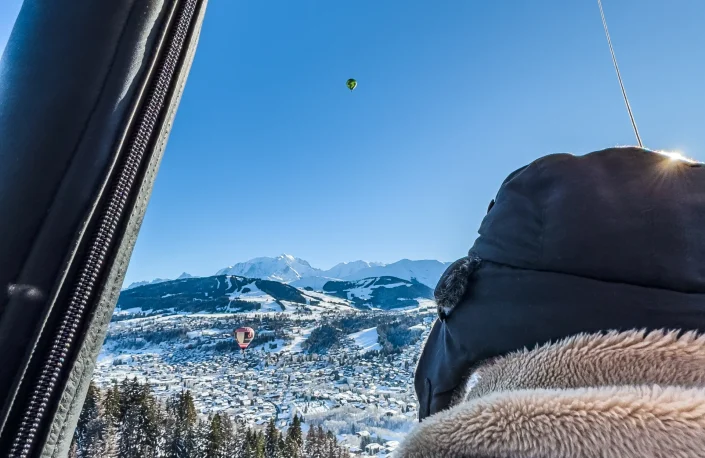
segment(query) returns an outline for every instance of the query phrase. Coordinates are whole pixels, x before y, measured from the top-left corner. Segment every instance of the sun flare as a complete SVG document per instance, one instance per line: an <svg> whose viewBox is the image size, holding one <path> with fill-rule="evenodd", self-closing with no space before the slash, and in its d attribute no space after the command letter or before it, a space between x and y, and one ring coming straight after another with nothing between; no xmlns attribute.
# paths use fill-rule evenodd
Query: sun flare
<svg viewBox="0 0 705 458"><path fill-rule="evenodd" d="M685 156L681 153L676 151L658 151L656 152L671 159L671 161L680 161L689 163L693 164L699 162L695 160Z"/></svg>

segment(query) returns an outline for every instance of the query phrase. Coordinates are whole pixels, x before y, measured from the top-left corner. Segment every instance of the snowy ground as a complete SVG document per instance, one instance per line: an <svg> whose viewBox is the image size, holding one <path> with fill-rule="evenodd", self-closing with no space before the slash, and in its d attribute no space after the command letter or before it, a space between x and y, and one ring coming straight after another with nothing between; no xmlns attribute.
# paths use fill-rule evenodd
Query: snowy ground
<svg viewBox="0 0 705 458"><path fill-rule="evenodd" d="M360 347L359 353L364 353L375 350L380 350L381 348L378 342L379 336L377 329L377 327L373 327L348 335L349 339L350 338L354 340L356 346Z"/></svg>
<svg viewBox="0 0 705 458"><path fill-rule="evenodd" d="M373 297L374 290L380 288L387 288L410 287L410 284L401 282L392 284L378 284L379 279L375 278L373 279L365 279L354 282L356 286L345 290L346 291L348 300L352 301L356 298L363 300L371 300Z"/></svg>
<svg viewBox="0 0 705 458"><path fill-rule="evenodd" d="M294 337L290 344L283 348L282 351L284 353L288 352L294 354L303 352L301 345L310 335L312 331L317 327L313 326L304 329L300 328L294 328Z"/></svg>

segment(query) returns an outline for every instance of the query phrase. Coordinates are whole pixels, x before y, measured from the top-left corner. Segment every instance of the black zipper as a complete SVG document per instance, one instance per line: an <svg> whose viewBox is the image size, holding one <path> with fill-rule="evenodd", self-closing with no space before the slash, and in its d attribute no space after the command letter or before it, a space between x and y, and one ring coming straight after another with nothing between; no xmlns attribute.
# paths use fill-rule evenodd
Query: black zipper
<svg viewBox="0 0 705 458"><path fill-rule="evenodd" d="M164 50L155 70L145 99L134 126L125 158L117 175L113 180L109 196L105 204L85 258L82 263L77 281L67 307L55 333L48 355L34 384L12 444L10 454L11 458L24 458L28 457L37 438L41 422L45 419L49 403L56 390L66 363L75 343L79 330L83 328L87 309L101 280L105 265L121 221L125 215L129 199L132 195L147 154L157 127L167 105L168 98L196 12L198 0L184 0L178 9L170 31L163 46Z"/></svg>

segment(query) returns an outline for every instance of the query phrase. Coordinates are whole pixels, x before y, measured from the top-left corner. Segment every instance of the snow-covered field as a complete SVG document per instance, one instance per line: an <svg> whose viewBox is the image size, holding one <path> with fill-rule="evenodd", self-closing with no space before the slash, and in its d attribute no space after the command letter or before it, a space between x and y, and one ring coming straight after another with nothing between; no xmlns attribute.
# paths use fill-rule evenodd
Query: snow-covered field
<svg viewBox="0 0 705 458"><path fill-rule="evenodd" d="M357 298L367 302L373 298L374 290L381 288L408 288L412 286L408 283L402 282L393 283L389 284L385 283L380 283L378 278L370 278L366 279L360 280L351 283L355 285L344 290L347 294L347 299L352 302ZM403 301L408 299L399 299Z"/></svg>
<svg viewBox="0 0 705 458"><path fill-rule="evenodd" d="M348 335L349 338L353 339L356 346L360 348L360 353L364 353L375 350L380 350L381 347L378 341L379 335L377 331L377 327L373 327Z"/></svg>

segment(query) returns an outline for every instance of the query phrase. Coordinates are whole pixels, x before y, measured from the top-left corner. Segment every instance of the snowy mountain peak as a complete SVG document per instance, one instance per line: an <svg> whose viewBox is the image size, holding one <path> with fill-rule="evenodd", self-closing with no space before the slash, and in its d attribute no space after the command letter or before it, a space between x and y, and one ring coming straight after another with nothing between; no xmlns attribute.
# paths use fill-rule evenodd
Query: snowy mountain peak
<svg viewBox="0 0 705 458"><path fill-rule="evenodd" d="M262 257L256 258L219 270L215 275L231 275L272 280L287 283L298 280L304 277L319 275L321 271L312 267L307 261L285 254L283 254L274 258L270 257Z"/></svg>
<svg viewBox="0 0 705 458"><path fill-rule="evenodd" d="M413 279L431 288L435 288L436 285L441 276L450 263L446 263L435 260L414 260L404 259L391 264L380 266L374 266L360 270L344 278L346 280L358 280L370 277L390 276L410 281Z"/></svg>
<svg viewBox="0 0 705 458"><path fill-rule="evenodd" d="M295 257L291 255L286 254L282 254L276 259L282 259L286 261L286 262L300 264L306 266L310 268L313 268L308 261L305 260L300 258ZM318 270L320 269L315 269Z"/></svg>
<svg viewBox="0 0 705 458"><path fill-rule="evenodd" d="M350 276L363 269L374 267L380 267L385 265L382 263L370 262L359 260L358 261L344 262L338 264L323 273L325 277L333 278L337 278L341 279Z"/></svg>
<svg viewBox="0 0 705 458"><path fill-rule="evenodd" d="M167 279L157 278L151 281L140 281L131 283L130 285L122 289L126 290L142 286L156 284L166 282L171 280Z"/></svg>
<svg viewBox="0 0 705 458"><path fill-rule="evenodd" d="M290 283L297 287L311 287L319 290L328 280L357 280L371 277L392 276L409 281L415 279L431 288L435 287L438 280L449 263L445 263L434 260L421 260L417 261L404 259L391 264L364 261L360 260L340 263L327 270L319 269L311 266L309 262L288 254L282 254L276 257L259 257L219 270L215 275L233 275L251 278L258 278Z"/></svg>
<svg viewBox="0 0 705 458"><path fill-rule="evenodd" d="M190 274L186 272L183 272L183 273L175 279L179 280L184 279L193 278L193 275Z"/></svg>

